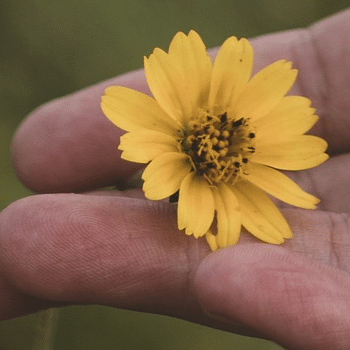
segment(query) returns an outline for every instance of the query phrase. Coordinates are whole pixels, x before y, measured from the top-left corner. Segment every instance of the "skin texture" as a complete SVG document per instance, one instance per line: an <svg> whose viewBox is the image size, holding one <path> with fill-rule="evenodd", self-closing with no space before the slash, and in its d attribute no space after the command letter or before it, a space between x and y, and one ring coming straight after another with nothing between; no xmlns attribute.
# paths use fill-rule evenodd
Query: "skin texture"
<svg viewBox="0 0 350 350"><path fill-rule="evenodd" d="M316 23L308 29L296 30L260 37L252 41L255 48L255 71L280 58L291 60L300 73L292 93L310 97L321 118L312 132L328 140L331 160L314 169L290 175L306 190L319 197L322 201L317 212L286 207L282 209L296 236L281 246L274 246L258 242L243 231L238 245L211 254L204 239L197 240L178 232L176 225L176 207L164 201L156 202L144 200L140 190L106 192L93 190L107 185L128 186L130 176L139 169L139 165L123 161L117 148L119 136L123 133L111 124L100 111L99 101L105 87L113 84L126 86L148 93L143 71L130 73L54 101L37 109L22 123L14 138L12 146L13 165L22 183L40 194L21 199L7 207L0 215L0 319L5 320L55 306L91 303L169 315L230 331L270 339L290 349L348 349L350 345L350 265L349 198L350 140L349 136L350 118L350 10ZM83 194L68 194L68 192L93 191Z"/></svg>

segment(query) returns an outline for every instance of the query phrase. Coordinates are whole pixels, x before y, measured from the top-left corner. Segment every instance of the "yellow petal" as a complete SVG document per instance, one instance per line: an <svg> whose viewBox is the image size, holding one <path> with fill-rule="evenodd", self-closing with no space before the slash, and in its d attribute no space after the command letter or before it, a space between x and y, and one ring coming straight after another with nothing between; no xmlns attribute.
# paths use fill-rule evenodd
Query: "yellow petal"
<svg viewBox="0 0 350 350"><path fill-rule="evenodd" d="M221 182L217 188L213 188L213 192L215 204L217 223L217 233L215 236L218 248L220 248L236 244L238 240L240 234L241 228L241 220L242 220L238 202L236 197L232 191L225 183Z"/></svg>
<svg viewBox="0 0 350 350"><path fill-rule="evenodd" d="M101 107L104 113L110 121L120 128L127 131L133 131L141 129L148 129L155 130L172 135L176 133L181 128L180 124L171 119L159 106L155 100L144 94L131 89L119 86L112 86L107 88L101 102Z"/></svg>
<svg viewBox="0 0 350 350"><path fill-rule="evenodd" d="M250 120L255 120L263 116L277 105L293 84L297 75L297 70L291 68L291 63L283 60L280 60L268 66L256 74L248 83L243 91L238 97L235 104L232 107L233 113L240 117L252 118Z"/></svg>
<svg viewBox="0 0 350 350"><path fill-rule="evenodd" d="M147 199L157 200L169 197L170 196L179 190L181 182L190 171L191 167L188 155L174 152L175 153L164 153L153 160L146 168L142 175L142 179L144 180L143 190Z"/></svg>
<svg viewBox="0 0 350 350"><path fill-rule="evenodd" d="M242 216L242 224L249 232L258 238L268 243L279 244L283 243L284 238L292 238L292 233L287 222L279 210L265 193L249 182L243 181L239 181L235 186L233 190L237 197L240 205Z"/></svg>
<svg viewBox="0 0 350 350"><path fill-rule="evenodd" d="M175 36L170 45L168 55L174 65L178 67L181 75L181 79L185 80L185 85L189 87L187 91L183 92L189 100L193 110L194 106L201 107L207 103L212 70L212 65L211 60L206 51L206 48L200 36L195 31L191 30L187 37L184 33L180 32Z"/></svg>
<svg viewBox="0 0 350 350"><path fill-rule="evenodd" d="M324 153L327 147L327 142L318 137L311 135L298 135L289 137L286 141L276 142L273 138L257 139L256 150L251 159L254 162L267 165L276 168L286 170L302 170L314 167L322 163L328 159L328 155Z"/></svg>
<svg viewBox="0 0 350 350"><path fill-rule="evenodd" d="M157 131L149 130L139 130L133 132L124 134L120 139L120 144L118 148L123 151L121 158L134 162L143 163L147 163L163 153L168 152L178 152L178 143L175 138L167 134L162 133Z"/></svg>
<svg viewBox="0 0 350 350"><path fill-rule="evenodd" d="M253 124L256 131L256 137L259 139L272 139L276 141L282 141L290 135L300 135L310 130L318 120L318 116L315 115L315 109L310 107L311 101L305 97L297 96L285 96L274 109L258 120Z"/></svg>
<svg viewBox="0 0 350 350"><path fill-rule="evenodd" d="M207 181L204 177L196 175L193 171L184 178L181 184L179 195L178 210L178 226L180 230L185 228L185 232L188 236L192 234L197 238L203 236L209 229L214 218L214 201L212 192Z"/></svg>
<svg viewBox="0 0 350 350"><path fill-rule="evenodd" d="M316 204L320 202L317 198L305 192L293 181L279 171L263 165L252 163L250 169L249 175L243 175L246 179L273 196L289 204L306 209L316 209Z"/></svg>
<svg viewBox="0 0 350 350"><path fill-rule="evenodd" d="M205 236L208 244L211 250L214 251L218 250L219 248L218 244L217 243L216 235L212 234L213 233L209 230L206 234Z"/></svg>
<svg viewBox="0 0 350 350"><path fill-rule="evenodd" d="M158 48L155 49L148 59L144 60L145 73L149 87L153 95L159 104L173 119L178 120L184 124L192 117L194 108L205 103L204 99L208 92L211 73L211 62L209 57L206 52L205 47L201 39L197 33L191 31L188 36L180 32L176 34L170 46L169 54Z"/></svg>
<svg viewBox="0 0 350 350"><path fill-rule="evenodd" d="M209 103L211 113L216 114L225 112L230 104L234 102L236 98L244 88L250 77L253 63L253 49L249 42L244 38L238 41L235 37L230 37L224 42L219 51L215 60L212 79L210 88Z"/></svg>

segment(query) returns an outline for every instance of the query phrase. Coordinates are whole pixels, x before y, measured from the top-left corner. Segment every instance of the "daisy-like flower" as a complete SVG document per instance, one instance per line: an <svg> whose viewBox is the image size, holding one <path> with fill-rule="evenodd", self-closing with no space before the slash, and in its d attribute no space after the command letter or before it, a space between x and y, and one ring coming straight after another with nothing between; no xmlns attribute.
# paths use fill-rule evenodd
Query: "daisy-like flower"
<svg viewBox="0 0 350 350"><path fill-rule="evenodd" d="M291 63L281 60L269 65L251 78L253 59L253 50L248 40L231 37L223 43L213 65L199 35L191 30L187 36L181 32L177 33L171 42L168 53L158 48L144 61L145 74L153 98L139 92L120 86L114 86L107 88L101 104L103 112L116 126L127 131L121 138L119 148L122 152L122 158L134 162L149 163L143 173L143 189L146 197L155 201L169 197L178 203L178 228L197 238L205 236L212 250L235 244L239 237L242 225L252 234L263 241L274 244L280 244L292 235L289 225L277 207L266 193L282 201L301 208L314 209L319 200L306 192L279 170L301 170L314 167L324 162L329 156L325 153L328 144L319 137L304 134L317 122L317 117L309 99L299 96L285 96L296 79L297 70L291 68Z"/></svg>

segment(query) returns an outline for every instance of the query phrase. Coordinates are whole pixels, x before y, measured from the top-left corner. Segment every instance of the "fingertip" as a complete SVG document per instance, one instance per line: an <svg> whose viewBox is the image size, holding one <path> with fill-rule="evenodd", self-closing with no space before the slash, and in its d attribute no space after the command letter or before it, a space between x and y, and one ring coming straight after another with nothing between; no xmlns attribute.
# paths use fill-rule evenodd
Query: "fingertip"
<svg viewBox="0 0 350 350"><path fill-rule="evenodd" d="M131 308L138 306L145 308L152 299L152 305L163 305L172 295L172 300L169 306L184 304L190 296L184 294L189 259L185 257L186 241L197 251L192 260L196 261L208 253L205 242L199 242L177 232L174 207L163 203L154 203L142 199L102 195L98 196L67 194L44 194L26 197L11 204L0 215L0 278L5 277L15 290L41 299L74 303L94 302L107 304L112 303Z"/></svg>
<svg viewBox="0 0 350 350"><path fill-rule="evenodd" d="M264 338L273 340L286 347L299 349L322 348L343 349L345 339L340 339L338 335L349 328L349 320L345 310L349 310L350 306L347 296L347 291L350 285L347 277L343 272L307 259L283 248L262 244L247 244L224 249L208 256L199 266L195 277L194 284L201 306L209 315L233 324L243 325L253 330Z"/></svg>
<svg viewBox="0 0 350 350"><path fill-rule="evenodd" d="M100 108L100 99L106 87L114 84L127 86L148 93L143 71L139 70L110 80L88 88L68 96L62 97L43 105L31 113L22 123L15 134L11 145L12 161L13 167L19 179L29 188L36 192L41 193L80 191L116 184L140 167L120 159L120 153L117 149L119 138L124 132L111 124L103 114Z"/></svg>

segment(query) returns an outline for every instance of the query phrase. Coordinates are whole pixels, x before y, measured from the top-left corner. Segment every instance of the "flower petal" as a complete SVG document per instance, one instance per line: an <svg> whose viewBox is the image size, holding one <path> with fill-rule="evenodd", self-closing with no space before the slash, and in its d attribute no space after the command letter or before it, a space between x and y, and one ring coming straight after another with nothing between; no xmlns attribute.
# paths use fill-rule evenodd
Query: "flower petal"
<svg viewBox="0 0 350 350"><path fill-rule="evenodd" d="M180 230L185 228L185 232L188 236L192 234L197 238L203 236L209 229L214 218L214 200L212 192L207 181L204 177L196 175L193 171L184 178L181 184L179 196L178 209L178 226Z"/></svg>
<svg viewBox="0 0 350 350"><path fill-rule="evenodd" d="M208 93L212 67L210 59L206 52L205 46L197 33L191 31L188 36L181 32L177 33L170 45L169 54L158 48L155 49L148 59L144 60L145 73L149 87L153 95L159 104L174 120L178 120L184 124L191 118L194 108L204 104Z"/></svg>
<svg viewBox="0 0 350 350"><path fill-rule="evenodd" d="M178 143L175 138L167 134L162 133L157 131L149 130L138 130L133 132L124 134L120 139L120 144L118 148L123 151L121 158L134 162L147 163L163 153L168 152L178 152Z"/></svg>
<svg viewBox="0 0 350 350"><path fill-rule="evenodd" d="M272 138L261 139L257 139L256 150L251 159L252 162L263 164L276 168L286 170L302 170L314 167L326 161L329 157L326 153L324 153L327 147L327 142L317 136L309 135L299 135L295 136L292 136L286 140L280 142L276 141Z"/></svg>
<svg viewBox="0 0 350 350"><path fill-rule="evenodd" d="M283 141L287 137L291 135L300 135L310 130L318 120L318 116L314 114L316 109L310 107L311 101L305 97L297 96L285 96L274 109L261 118L256 121L254 125L256 131L256 137L262 139L271 139Z"/></svg>
<svg viewBox="0 0 350 350"><path fill-rule="evenodd" d="M229 187L225 183L221 182L217 187L218 188L213 188L213 192L215 204L217 224L217 233L215 236L218 248L220 248L236 244L240 235L242 218L241 215L237 198Z"/></svg>
<svg viewBox="0 0 350 350"><path fill-rule="evenodd" d="M315 209L317 204L320 200L304 191L293 181L281 172L269 167L260 164L252 163L251 165L249 174L244 175L245 179L251 182L255 185L275 197L289 204L306 209Z"/></svg>
<svg viewBox="0 0 350 350"><path fill-rule="evenodd" d="M190 171L191 167L188 155L182 153L174 152L172 153L164 153L156 158L147 166L142 175L142 179L144 180L143 189L145 195L148 199L157 200L165 198L170 196L179 190L181 182Z"/></svg>
<svg viewBox="0 0 350 350"><path fill-rule="evenodd" d="M144 94L131 89L119 86L112 86L107 88L101 102L101 107L104 113L111 122L120 128L127 131L133 131L141 129L148 129L155 130L172 135L177 132L181 128L180 124L171 119L159 106L155 100Z"/></svg>
<svg viewBox="0 0 350 350"><path fill-rule="evenodd" d="M250 78L253 61L253 50L248 40L243 38L238 41L236 37L229 37L220 48L214 63L213 72L210 89L209 100L210 112L213 114L219 114L227 111L227 107L233 102L243 89Z"/></svg>
<svg viewBox="0 0 350 350"><path fill-rule="evenodd" d="M265 193L249 182L244 181L240 181L234 186L233 190L237 197L239 202L242 214L242 224L249 232L258 238L268 243L279 244L283 243L284 238L291 238L292 234L291 230L287 222L279 210Z"/></svg>
<svg viewBox="0 0 350 350"><path fill-rule="evenodd" d="M206 234L205 236L208 244L211 250L214 251L218 250L219 248L216 237L216 235L215 235L209 230Z"/></svg>
<svg viewBox="0 0 350 350"><path fill-rule="evenodd" d="M297 75L297 70L291 68L291 63L284 60L280 60L268 66L256 74L247 84L245 88L239 96L232 108L234 113L239 117L246 117L255 120L263 116L277 105L293 84Z"/></svg>
<svg viewBox="0 0 350 350"><path fill-rule="evenodd" d="M186 84L189 88L185 93L190 100L193 110L193 106L202 107L207 104L210 83L212 71L212 63L210 58L206 51L206 48L200 36L195 31L191 30L187 37L184 33L180 32L175 36L170 45L168 55L174 64L174 65L178 66L181 73L181 78L185 80Z"/></svg>

